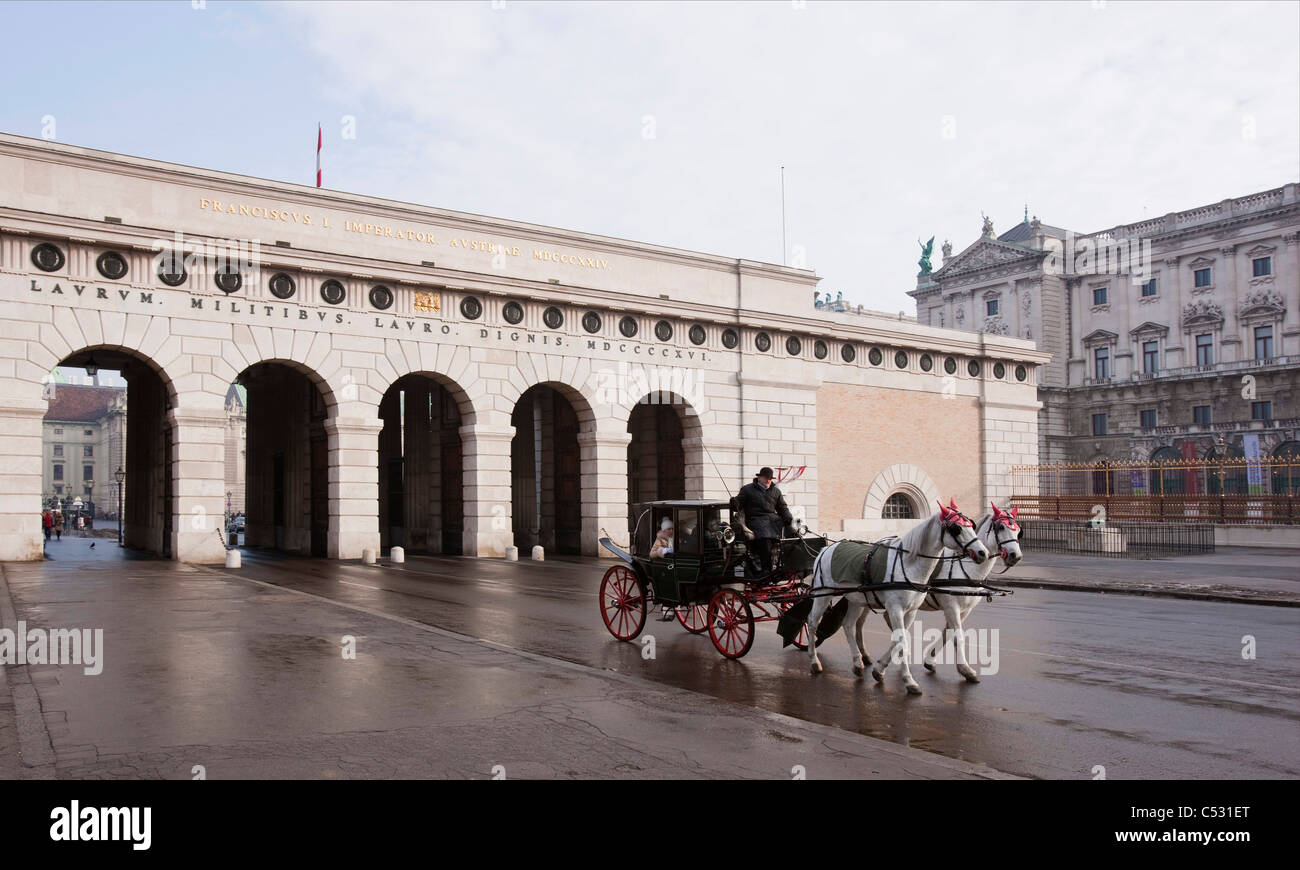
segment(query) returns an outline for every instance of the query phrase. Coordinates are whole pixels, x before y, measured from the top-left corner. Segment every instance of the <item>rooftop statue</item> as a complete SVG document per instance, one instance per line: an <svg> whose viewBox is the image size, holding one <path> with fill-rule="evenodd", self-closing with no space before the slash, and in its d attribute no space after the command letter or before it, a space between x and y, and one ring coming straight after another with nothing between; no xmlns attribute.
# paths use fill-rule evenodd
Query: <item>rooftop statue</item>
<svg viewBox="0 0 1300 870"><path fill-rule="evenodd" d="M918 263L921 270L920 275L929 275L932 271L930 259L932 253L934 242L933 235L927 243L921 243L918 238L918 243L922 249L922 254Z"/></svg>

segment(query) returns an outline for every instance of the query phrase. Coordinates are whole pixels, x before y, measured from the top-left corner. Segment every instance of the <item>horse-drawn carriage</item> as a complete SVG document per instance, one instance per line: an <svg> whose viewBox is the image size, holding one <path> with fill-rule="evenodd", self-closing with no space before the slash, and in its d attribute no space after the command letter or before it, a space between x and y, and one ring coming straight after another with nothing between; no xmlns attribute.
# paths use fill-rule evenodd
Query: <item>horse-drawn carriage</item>
<svg viewBox="0 0 1300 870"><path fill-rule="evenodd" d="M674 500L632 504L629 519L630 553L604 537L599 542L623 561L607 570L600 585L601 614L608 631L619 640L632 640L641 633L651 611L658 606L665 621L675 618L688 632L706 633L721 654L734 659L745 655L753 644L755 623L775 620L807 594L809 588L802 583L827 539L788 528L774 552L771 570L757 562L734 526L729 502ZM806 629L793 642L806 650Z"/></svg>

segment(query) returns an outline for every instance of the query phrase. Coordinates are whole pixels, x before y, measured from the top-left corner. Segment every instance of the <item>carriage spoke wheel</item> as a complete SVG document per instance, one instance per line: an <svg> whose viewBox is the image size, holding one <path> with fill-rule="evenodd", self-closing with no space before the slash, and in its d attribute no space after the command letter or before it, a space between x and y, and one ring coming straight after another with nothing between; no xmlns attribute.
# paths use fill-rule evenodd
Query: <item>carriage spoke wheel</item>
<svg viewBox="0 0 1300 870"><path fill-rule="evenodd" d="M707 605L701 604L696 604L688 607L684 612L679 609L676 614L678 620L687 631L693 634L703 633L707 627Z"/></svg>
<svg viewBox="0 0 1300 870"><path fill-rule="evenodd" d="M634 572L625 566L619 565L610 568L603 577L600 588L601 615L608 630L616 639L627 641L635 639L642 631L646 623L647 609L645 590Z"/></svg>
<svg viewBox="0 0 1300 870"><path fill-rule="evenodd" d="M737 659L745 655L751 647L754 639L754 623L751 606L744 597L732 589L720 589L708 604L707 615L708 630L711 639L718 651L727 658Z"/></svg>

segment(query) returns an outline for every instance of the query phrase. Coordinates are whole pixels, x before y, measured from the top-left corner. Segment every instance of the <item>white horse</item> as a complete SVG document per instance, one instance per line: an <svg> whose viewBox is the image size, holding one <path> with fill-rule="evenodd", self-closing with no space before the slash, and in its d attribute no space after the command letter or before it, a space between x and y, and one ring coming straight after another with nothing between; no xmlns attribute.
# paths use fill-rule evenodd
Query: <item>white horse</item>
<svg viewBox="0 0 1300 870"><path fill-rule="evenodd" d="M981 563L971 564L950 548L943 553L947 559L939 563L929 582L958 593L978 593L995 566L997 559L1001 559L1008 569L1019 563L1023 556L1019 541L1020 528L1016 519L1017 509L1013 507L1008 514L991 502L992 513L987 513L976 522L976 533L990 552L997 555ZM937 655L946 648L951 634L955 639L957 670L968 682L977 683L981 680L967 661L964 622L982 598L980 594L950 594L931 592L920 607L922 611L943 611L946 622L943 634L924 651L922 662L927 671L934 673ZM910 620L905 629L911 631Z"/></svg>
<svg viewBox="0 0 1300 870"><path fill-rule="evenodd" d="M931 515L899 538L890 538L877 542L877 546L888 549L883 583L900 583L900 589L844 595L847 606L842 628L852 656L854 674L864 674L866 658L862 635L869 595L882 607L891 626L904 626L906 614L913 613L923 602L927 594L902 584L925 584L939 562L947 540L978 565L990 557L989 551L977 536L972 522L959 511L952 498L948 508L939 503L939 512ZM815 598L808 619L808 638L816 638L818 625L831 603L832 595L815 595L819 589L853 589L864 583L858 569L842 577L832 577L831 560L840 542L823 549L815 560L810 585ZM908 693L921 694L921 689L912 675L907 661L908 647L905 632L895 630L883 661L887 663L900 647L903 677ZM811 673L818 674L824 669L818 657L816 643L809 643ZM876 681L883 681L883 666L877 661L872 672Z"/></svg>

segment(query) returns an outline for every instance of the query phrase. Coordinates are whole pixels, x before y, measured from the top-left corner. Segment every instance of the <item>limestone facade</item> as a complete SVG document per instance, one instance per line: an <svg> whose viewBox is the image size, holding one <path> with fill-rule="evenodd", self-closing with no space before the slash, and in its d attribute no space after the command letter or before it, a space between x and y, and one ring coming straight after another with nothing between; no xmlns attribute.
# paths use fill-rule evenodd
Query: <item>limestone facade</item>
<svg viewBox="0 0 1300 870"><path fill-rule="evenodd" d="M1049 358L1023 339L963 332L896 319L807 310L817 277L811 272L192 168L0 135L0 501L0 559L40 558L42 381L57 364L79 365L91 351L100 365L120 367L128 382L126 543L182 560L205 562L223 557L219 528L228 488L227 397L234 382L247 388L246 544L345 559L396 542L425 551L499 557L513 543L595 555L602 528L625 540L629 497L727 498L765 464L779 468L787 500L818 530L869 534L884 527L881 494L905 493L919 517L930 513L922 499L952 497L973 514L990 499L1010 496L1009 466L1037 458L1038 370Z"/></svg>

